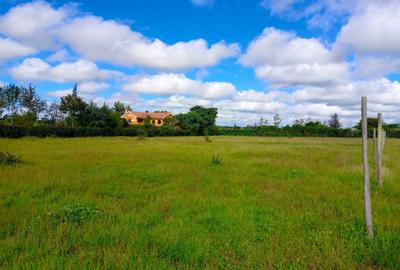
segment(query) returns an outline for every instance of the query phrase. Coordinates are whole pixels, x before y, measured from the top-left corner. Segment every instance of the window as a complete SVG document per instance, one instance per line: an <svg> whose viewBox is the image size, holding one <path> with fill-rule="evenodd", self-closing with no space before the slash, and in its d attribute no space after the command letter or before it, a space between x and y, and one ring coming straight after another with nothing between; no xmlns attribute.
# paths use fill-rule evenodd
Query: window
<svg viewBox="0 0 400 270"><path fill-rule="evenodd" d="M142 123L143 121L143 119L139 119L141 118L137 119L138 124L139 123Z"/></svg>
<svg viewBox="0 0 400 270"><path fill-rule="evenodd" d="M159 123L157 124L161 124L161 120L156 121Z"/></svg>

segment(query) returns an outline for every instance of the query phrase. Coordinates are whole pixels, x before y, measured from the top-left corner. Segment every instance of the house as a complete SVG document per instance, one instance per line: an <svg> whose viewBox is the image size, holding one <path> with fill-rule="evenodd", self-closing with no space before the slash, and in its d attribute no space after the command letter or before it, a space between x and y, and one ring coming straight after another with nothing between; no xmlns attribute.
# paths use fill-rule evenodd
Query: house
<svg viewBox="0 0 400 270"><path fill-rule="evenodd" d="M149 111L143 112L133 112L125 109L125 113L120 117L127 120L129 124L134 125L143 125L146 121L150 121L148 123L155 126L160 126L164 124L166 119L172 119L175 117L169 112L147 112Z"/></svg>

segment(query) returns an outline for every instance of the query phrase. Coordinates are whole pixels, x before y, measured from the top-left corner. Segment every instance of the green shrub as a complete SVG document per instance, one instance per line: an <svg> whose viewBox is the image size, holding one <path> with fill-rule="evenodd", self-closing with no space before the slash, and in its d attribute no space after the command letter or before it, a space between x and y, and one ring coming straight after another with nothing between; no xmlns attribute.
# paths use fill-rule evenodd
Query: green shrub
<svg viewBox="0 0 400 270"><path fill-rule="evenodd" d="M66 223L79 225L86 221L94 218L100 216L102 212L93 204L85 203L74 203L76 204L71 204L58 209L51 213L48 214L52 223L57 225Z"/></svg>
<svg viewBox="0 0 400 270"><path fill-rule="evenodd" d="M218 155L213 155L211 162L211 164L215 165L219 165L222 164L222 161L219 155L217 154Z"/></svg>
<svg viewBox="0 0 400 270"><path fill-rule="evenodd" d="M18 157L7 152L4 152L0 151L0 165L14 165L18 163L21 163L21 159Z"/></svg>
<svg viewBox="0 0 400 270"><path fill-rule="evenodd" d="M204 137L204 140L207 142L212 142L211 138L207 135Z"/></svg>

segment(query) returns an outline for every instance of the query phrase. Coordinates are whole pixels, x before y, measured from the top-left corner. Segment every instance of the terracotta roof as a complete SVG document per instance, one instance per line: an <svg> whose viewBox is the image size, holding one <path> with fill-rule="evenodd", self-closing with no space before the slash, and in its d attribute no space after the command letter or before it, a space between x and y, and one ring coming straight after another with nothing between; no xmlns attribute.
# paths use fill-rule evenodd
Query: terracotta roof
<svg viewBox="0 0 400 270"><path fill-rule="evenodd" d="M148 117L152 119L163 119L168 116L172 116L173 115L169 112L130 112L133 114L138 118L144 118Z"/></svg>

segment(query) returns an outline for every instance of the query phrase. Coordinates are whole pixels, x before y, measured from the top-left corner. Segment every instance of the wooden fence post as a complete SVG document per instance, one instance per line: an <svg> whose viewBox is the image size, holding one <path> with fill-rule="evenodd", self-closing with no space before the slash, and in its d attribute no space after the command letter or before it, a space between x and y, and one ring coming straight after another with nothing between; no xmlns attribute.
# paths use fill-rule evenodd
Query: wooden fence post
<svg viewBox="0 0 400 270"><path fill-rule="evenodd" d="M386 136L386 132L384 129L383 131L382 146L382 157L383 155L385 142Z"/></svg>
<svg viewBox="0 0 400 270"><path fill-rule="evenodd" d="M371 209L370 186L369 172L368 161L368 141L367 118L367 97L362 97L361 100L362 135L363 162L364 182L364 202L365 214L367 234L369 238L373 238L372 215Z"/></svg>
<svg viewBox="0 0 400 270"><path fill-rule="evenodd" d="M375 167L376 169L377 159L377 153L378 149L377 148L377 143L376 130L374 127L373 131L373 135L374 151L374 155Z"/></svg>
<svg viewBox="0 0 400 270"><path fill-rule="evenodd" d="M382 125L382 114L380 113L378 113L378 119L377 138L378 142L377 143L377 157L376 170L376 174L377 182L379 187L382 187L382 173L381 169L382 161L382 142L383 138Z"/></svg>

